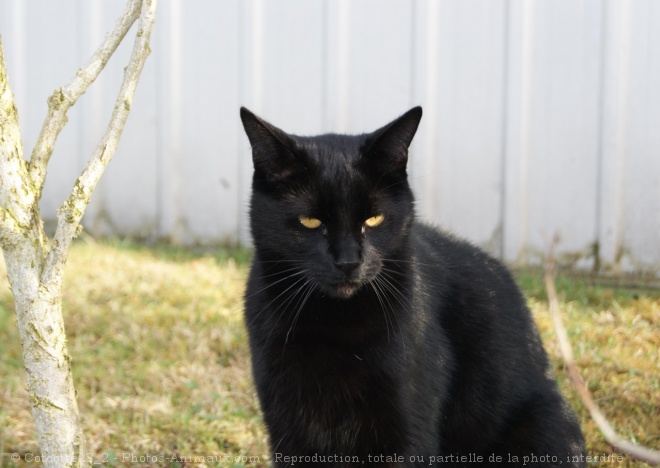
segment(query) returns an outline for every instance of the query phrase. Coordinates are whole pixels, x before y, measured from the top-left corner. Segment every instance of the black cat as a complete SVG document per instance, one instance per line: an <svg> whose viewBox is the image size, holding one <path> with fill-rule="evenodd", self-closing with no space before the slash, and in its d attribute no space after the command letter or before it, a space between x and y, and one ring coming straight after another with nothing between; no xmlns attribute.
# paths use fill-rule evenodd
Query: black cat
<svg viewBox="0 0 660 468"><path fill-rule="evenodd" d="M255 252L245 299L245 314L252 356L253 373L269 433L274 466L472 466L476 465L583 466L584 443L578 422L558 390L526 302L503 266L478 248L415 220L413 198L406 171L408 149L423 113L418 106L374 133L353 136L329 134L308 138L287 134L242 108L240 116L253 149L254 172L250 216Z"/></svg>

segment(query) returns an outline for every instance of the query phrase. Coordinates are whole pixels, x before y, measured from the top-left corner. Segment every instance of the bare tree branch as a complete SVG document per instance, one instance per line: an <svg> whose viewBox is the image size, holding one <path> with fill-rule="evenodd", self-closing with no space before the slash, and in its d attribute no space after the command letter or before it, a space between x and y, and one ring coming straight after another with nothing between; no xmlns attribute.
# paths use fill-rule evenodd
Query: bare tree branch
<svg viewBox="0 0 660 468"><path fill-rule="evenodd" d="M130 0L126 11L85 69L79 71L67 88L60 89L49 99L49 112L29 166L24 160L17 113L7 78L4 58L0 43L0 241L14 298L25 372L25 379L44 467L89 466L92 460L85 452L85 442L77 404L64 328L61 287L65 263L71 243L80 228L79 224L92 192L116 147L127 117L141 71L149 52L149 41L154 22L157 0ZM70 196L59 210L56 234L50 245L44 233L38 204L53 144L67 120L66 112L97 76L139 12L140 19L132 55L125 72L124 79L107 131L87 166L76 182Z"/></svg>
<svg viewBox="0 0 660 468"><path fill-rule="evenodd" d="M660 452L643 446L639 446L619 436L600 409L581 377L575 361L568 335L562 321L558 298L553 277L555 268L555 248L559 241L559 237L555 235L549 247L546 259L544 279L548 298L550 313L562 356L569 373L569 377L574 385L581 400L595 422L608 443L615 451L627 453L634 458L655 466L660 465Z"/></svg>
<svg viewBox="0 0 660 468"><path fill-rule="evenodd" d="M140 14L140 0L129 0L125 10L112 29L106 36L103 44L99 47L90 60L83 68L79 69L69 84L56 90L48 99L48 113L32 153L29 165L29 174L35 189L37 200L41 198L41 192L45 181L47 164L52 154L55 141L68 120L67 113L89 86L98 76L128 31Z"/></svg>
<svg viewBox="0 0 660 468"><path fill-rule="evenodd" d="M124 77L108 128L92 157L76 182L69 197L58 210L58 222L52 245L41 279L43 283L48 283L54 279L62 276L58 273L63 269L70 245L79 232L81 219L91 194L115 151L125 123L129 113L137 84L146 59L151 52L149 42L155 19L157 0L143 0L142 10L132 54L129 63L126 67Z"/></svg>

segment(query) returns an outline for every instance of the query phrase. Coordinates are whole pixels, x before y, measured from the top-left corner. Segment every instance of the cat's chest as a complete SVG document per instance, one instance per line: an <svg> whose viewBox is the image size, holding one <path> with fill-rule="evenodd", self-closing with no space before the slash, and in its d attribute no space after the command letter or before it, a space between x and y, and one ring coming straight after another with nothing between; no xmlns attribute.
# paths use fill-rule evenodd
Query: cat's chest
<svg viewBox="0 0 660 468"><path fill-rule="evenodd" d="M330 343L312 339L306 340L293 340L282 348L281 370L288 374L300 374L300 379L308 379L312 377L318 382L344 380L348 382L359 380L360 375L368 374L379 371L381 364L378 357L379 353L374 350L372 346L357 346L344 343Z"/></svg>
<svg viewBox="0 0 660 468"><path fill-rule="evenodd" d="M372 390L374 385L381 385L385 381L405 375L407 365L403 361L406 355L405 337L400 326L395 329L391 322L397 317L388 317L387 321L378 306L366 301L355 304L347 304L343 307L333 307L326 304L315 303L310 300L310 305L291 332L270 355L278 355L273 370L313 394L318 390L325 394L331 389L340 395L345 394L358 399ZM397 324L404 325L403 319Z"/></svg>
<svg viewBox="0 0 660 468"><path fill-rule="evenodd" d="M397 369L390 363L391 359L378 344L358 346L341 343L329 343L319 340L315 342L303 340L287 344L276 372L298 389L301 400L316 402L320 399L339 406L343 406L368 399L374 388L381 387L386 381L390 385L395 376L402 373L404 369Z"/></svg>
<svg viewBox="0 0 660 468"><path fill-rule="evenodd" d="M352 439L367 429L380 426L384 414L393 414L400 407L401 385L405 372L402 368L398 372L388 363L389 359L372 349L347 349L317 342L314 346L292 346L285 353L278 371L284 385L279 396L284 406L297 408L296 423L303 431L316 439L321 445L329 440L336 440L348 450Z"/></svg>

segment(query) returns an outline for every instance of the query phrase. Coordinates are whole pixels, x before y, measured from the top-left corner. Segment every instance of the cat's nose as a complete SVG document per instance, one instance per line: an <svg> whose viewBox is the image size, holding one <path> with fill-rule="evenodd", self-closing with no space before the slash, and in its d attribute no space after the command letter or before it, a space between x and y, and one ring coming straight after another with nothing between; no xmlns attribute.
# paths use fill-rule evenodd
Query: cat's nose
<svg viewBox="0 0 660 468"><path fill-rule="evenodd" d="M350 276L359 266L361 262L361 247L355 240L349 237L345 237L336 245L336 249L334 257L334 263L337 268L344 272L345 276Z"/></svg>
<svg viewBox="0 0 660 468"><path fill-rule="evenodd" d="M348 276L355 271L360 264L360 260L350 260L341 260L335 261L335 265L341 270Z"/></svg>

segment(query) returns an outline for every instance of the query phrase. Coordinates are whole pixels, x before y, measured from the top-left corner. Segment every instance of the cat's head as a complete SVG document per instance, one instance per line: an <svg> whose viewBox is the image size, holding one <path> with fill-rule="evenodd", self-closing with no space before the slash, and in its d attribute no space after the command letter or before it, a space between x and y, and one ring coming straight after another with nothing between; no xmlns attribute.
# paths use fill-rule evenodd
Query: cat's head
<svg viewBox="0 0 660 468"><path fill-rule="evenodd" d="M413 196L408 183L406 169L409 147L422 115L422 107L415 107L387 125L369 134L355 135L328 134L312 137L302 137L289 134L264 121L245 108L241 108L241 118L252 147L254 171L250 212L251 230L257 254L261 260L288 266L323 293L340 298L350 297L380 274L385 261L398 257L406 247L407 236L413 217Z"/></svg>

